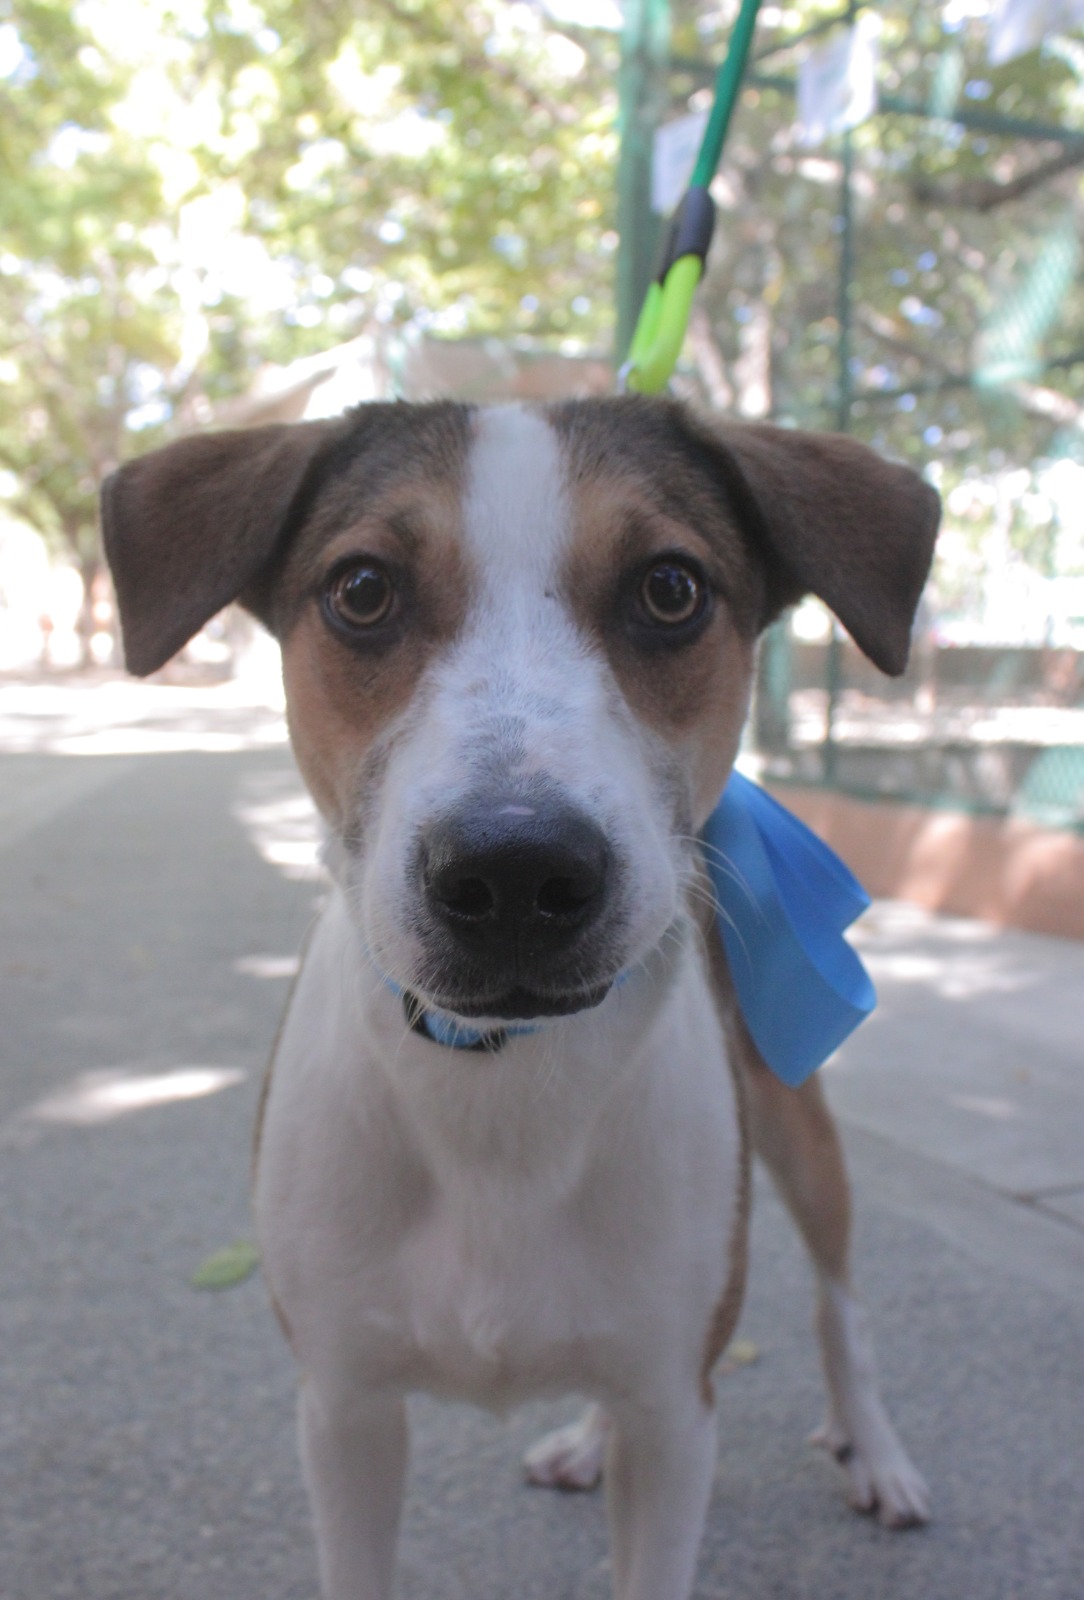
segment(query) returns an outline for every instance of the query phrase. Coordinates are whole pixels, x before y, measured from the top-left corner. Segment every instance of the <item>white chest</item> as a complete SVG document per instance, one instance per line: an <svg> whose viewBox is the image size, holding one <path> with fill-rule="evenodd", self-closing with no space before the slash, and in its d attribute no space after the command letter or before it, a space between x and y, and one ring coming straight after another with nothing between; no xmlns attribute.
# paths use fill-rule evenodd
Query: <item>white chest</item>
<svg viewBox="0 0 1084 1600"><path fill-rule="evenodd" d="M396 1267L399 1342L396 1357L406 1384L500 1408L528 1395L565 1390L606 1369L607 1357L624 1320L612 1298L602 1293L597 1256L588 1238L565 1216L542 1213L531 1218L507 1207L503 1218L479 1219L453 1207L439 1207L398 1253Z"/></svg>
<svg viewBox="0 0 1084 1600"><path fill-rule="evenodd" d="M675 1363L697 1373L711 1319L727 1281L741 1166L734 1090L715 1013L698 963L691 961L662 1004L616 1048L606 1016L576 1022L576 1036L558 1058L533 1041L513 1041L498 1058L439 1059L424 1041L366 1066L343 1043L361 1030L333 1025L302 982L287 1023L268 1103L257 1198L271 1279L303 1361L341 1360L375 1384L430 1391L500 1409L530 1395L579 1390L603 1399L636 1383L644 1368Z"/></svg>

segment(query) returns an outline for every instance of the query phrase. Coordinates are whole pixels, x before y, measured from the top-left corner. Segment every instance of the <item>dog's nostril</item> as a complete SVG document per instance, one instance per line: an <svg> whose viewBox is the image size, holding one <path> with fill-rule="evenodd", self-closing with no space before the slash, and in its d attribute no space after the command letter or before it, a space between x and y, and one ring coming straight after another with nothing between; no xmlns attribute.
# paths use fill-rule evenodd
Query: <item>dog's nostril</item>
<svg viewBox="0 0 1084 1600"><path fill-rule="evenodd" d="M451 914L470 920L480 921L491 915L495 908L494 896L490 888L480 877L464 877L451 884L446 884L437 889L437 896Z"/></svg>
<svg viewBox="0 0 1084 1600"><path fill-rule="evenodd" d="M536 901L537 908L543 915L553 917L569 916L579 913L595 894L597 886L593 883L588 884L569 877L553 877L542 883L537 892Z"/></svg>

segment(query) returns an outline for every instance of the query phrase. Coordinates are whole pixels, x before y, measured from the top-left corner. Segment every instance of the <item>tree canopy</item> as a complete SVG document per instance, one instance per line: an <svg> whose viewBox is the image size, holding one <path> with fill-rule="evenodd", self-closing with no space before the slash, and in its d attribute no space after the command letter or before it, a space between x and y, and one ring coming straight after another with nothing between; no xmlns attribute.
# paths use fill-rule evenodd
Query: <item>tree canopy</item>
<svg viewBox="0 0 1084 1600"><path fill-rule="evenodd" d="M417 327L606 349L613 333L619 37L558 0L304 0L0 0L0 493L87 567L98 559L94 507L98 479L126 455L207 418L216 403L246 390L260 366L318 352L373 328ZM1079 457L1084 400L1084 290L1079 269L1080 173L1084 163L1084 41L1069 33L997 67L988 62L989 0L883 0L878 111L853 132L854 251L849 423L863 438L935 470L975 541L1001 515L1007 537L1040 569L1084 570L1084 542L1046 466ZM795 77L841 12L823 0L763 6L754 60L716 185L721 218L687 353L688 383L737 411L824 427L837 420L841 137L807 147L796 126ZM736 10L736 1L672 0L670 65L659 109L672 116L701 104ZM1002 513L998 481L1016 466L1024 489Z"/></svg>
<svg viewBox="0 0 1084 1600"><path fill-rule="evenodd" d="M448 332L495 332L598 343L607 325L612 253L615 37L553 26L537 6L480 0L460 9L434 0L376 0L362 8L336 0L79 0L0 0L0 464L10 499L40 529L95 562L95 485L120 459L172 429L204 419L215 401L244 390L263 363L293 359L347 340L369 327L414 322Z"/></svg>

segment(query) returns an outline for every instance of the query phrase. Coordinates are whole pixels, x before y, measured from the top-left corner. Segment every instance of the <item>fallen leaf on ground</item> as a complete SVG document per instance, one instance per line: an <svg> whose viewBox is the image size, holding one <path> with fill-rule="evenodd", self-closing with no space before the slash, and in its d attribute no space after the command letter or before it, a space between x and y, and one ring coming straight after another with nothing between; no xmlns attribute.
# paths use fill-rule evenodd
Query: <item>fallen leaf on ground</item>
<svg viewBox="0 0 1084 1600"><path fill-rule="evenodd" d="M192 1286L198 1289L223 1289L235 1286L251 1276L259 1264L259 1254L255 1245L249 1241L239 1241L213 1253L204 1260L193 1274L190 1281Z"/></svg>
<svg viewBox="0 0 1084 1600"><path fill-rule="evenodd" d="M729 1344L716 1369L716 1375L725 1375L733 1372L744 1366L754 1364L760 1357L759 1346L752 1341L738 1338Z"/></svg>

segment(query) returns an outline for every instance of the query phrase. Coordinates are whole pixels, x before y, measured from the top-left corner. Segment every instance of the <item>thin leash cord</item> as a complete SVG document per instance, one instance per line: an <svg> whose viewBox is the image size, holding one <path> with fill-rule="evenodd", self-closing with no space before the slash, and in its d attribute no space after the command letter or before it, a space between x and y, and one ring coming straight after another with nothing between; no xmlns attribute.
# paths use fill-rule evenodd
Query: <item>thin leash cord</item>
<svg viewBox="0 0 1084 1600"><path fill-rule="evenodd" d="M713 104L689 187L709 187L719 165L743 77L754 32L761 0L744 0L731 37L727 55L718 72Z"/></svg>

